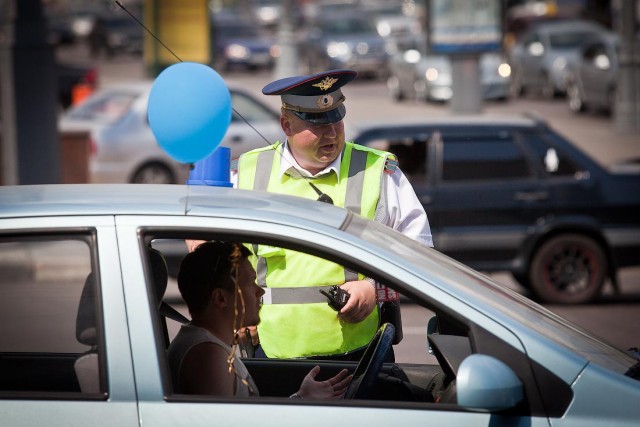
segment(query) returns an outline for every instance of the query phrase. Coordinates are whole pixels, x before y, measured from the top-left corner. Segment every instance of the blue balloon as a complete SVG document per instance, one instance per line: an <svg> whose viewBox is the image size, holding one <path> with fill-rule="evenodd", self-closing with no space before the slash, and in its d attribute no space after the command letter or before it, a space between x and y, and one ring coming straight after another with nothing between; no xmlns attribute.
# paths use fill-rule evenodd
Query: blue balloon
<svg viewBox="0 0 640 427"><path fill-rule="evenodd" d="M221 76L212 68L202 64L186 62L181 62L170 66L161 72L153 83L148 102L148 118L151 129L160 147L172 158L182 163L194 163L207 157L219 146L230 124L232 111L230 92Z"/></svg>

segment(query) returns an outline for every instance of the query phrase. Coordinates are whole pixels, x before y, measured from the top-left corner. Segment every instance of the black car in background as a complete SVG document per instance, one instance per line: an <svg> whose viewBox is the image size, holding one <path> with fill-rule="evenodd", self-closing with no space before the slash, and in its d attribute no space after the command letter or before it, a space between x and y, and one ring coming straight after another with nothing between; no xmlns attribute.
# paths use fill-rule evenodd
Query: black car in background
<svg viewBox="0 0 640 427"><path fill-rule="evenodd" d="M413 186L428 215L436 249L478 270L487 272L508 271L542 302L570 304L585 303L599 296L607 277L615 285L618 268L640 264L640 174L615 174L600 165L540 120L528 117L458 117L452 118L435 118L418 123L385 125L377 124L361 129L354 142L396 153L402 169Z"/></svg>

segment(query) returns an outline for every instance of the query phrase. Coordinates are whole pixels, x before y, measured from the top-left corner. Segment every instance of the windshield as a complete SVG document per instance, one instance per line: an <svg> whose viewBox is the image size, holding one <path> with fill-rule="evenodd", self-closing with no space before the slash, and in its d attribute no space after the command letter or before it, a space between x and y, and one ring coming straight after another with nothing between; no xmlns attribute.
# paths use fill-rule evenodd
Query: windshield
<svg viewBox="0 0 640 427"><path fill-rule="evenodd" d="M591 33L585 32L574 32L572 33L560 33L551 35L549 39L550 46L555 49L573 49L579 47L584 41Z"/></svg>
<svg viewBox="0 0 640 427"><path fill-rule="evenodd" d="M259 31L254 27L247 24L241 23L236 23L232 25L219 24L217 27L217 33L226 38L255 38L260 36Z"/></svg>
<svg viewBox="0 0 640 427"><path fill-rule="evenodd" d="M129 92L109 92L91 98L69 113L68 117L73 119L88 120L103 124L113 124L121 118L128 112L131 105L139 95Z"/></svg>
<svg viewBox="0 0 640 427"><path fill-rule="evenodd" d="M624 374L637 362L629 355L595 338L576 325L563 319L525 297L510 289L493 281L487 277L472 270L455 261L444 263L434 260L433 249L425 247L379 223L364 220L354 216L345 231L385 248L412 265L415 270L424 272L423 277L437 277L442 281L447 281L447 286L466 299L471 304L475 301L481 301L495 311L500 312L527 328L531 329L560 346L570 350L593 362L611 370ZM459 283L450 278L459 277L461 273L474 282L474 287L468 287L469 279Z"/></svg>
<svg viewBox="0 0 640 427"><path fill-rule="evenodd" d="M322 29L325 34L337 35L344 34L369 33L375 33L376 31L374 23L369 20L353 17L355 18L348 18L325 21L322 26Z"/></svg>

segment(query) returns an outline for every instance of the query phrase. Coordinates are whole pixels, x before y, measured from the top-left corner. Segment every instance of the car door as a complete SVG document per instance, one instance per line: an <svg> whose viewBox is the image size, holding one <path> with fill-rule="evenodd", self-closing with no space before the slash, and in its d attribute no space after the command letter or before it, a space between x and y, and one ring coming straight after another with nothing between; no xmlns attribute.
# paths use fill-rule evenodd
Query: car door
<svg viewBox="0 0 640 427"><path fill-rule="evenodd" d="M125 283L124 290L130 322L133 359L141 423L147 426L170 425L206 426L213 425L227 426L242 425L257 422L264 426L302 425L325 426L329 415L334 426L352 426L354 422L365 425L415 425L427 420L435 424L477 426L489 426L501 420L501 415L480 411L462 410L454 404L419 402L399 404L358 400L314 401L310 399L290 399L286 397L232 398L180 395L172 393L164 352L158 348L150 307L149 286L145 286L145 269L141 260L141 253L146 246L145 237L155 230L170 232L175 239L181 231L192 237L199 232L214 240L250 235L252 239L270 239L278 235L300 250L308 249L314 254L318 249L335 254L337 261L345 257L352 261L357 260L364 266L382 271L406 284L414 282L413 289L432 303L436 302L452 312L463 313L469 322L475 322L494 337L526 359L526 352L517 338L508 328L469 307L437 287L415 282L416 277L388 259L370 254L369 249L352 244L348 239L333 237L325 231L270 221L229 218L181 217L147 217L123 216L117 218L119 243ZM546 417L525 412L521 416L514 415L509 418L510 425L535 426L549 425ZM518 363L523 369L529 370L529 363ZM535 389L535 384L529 384L528 393ZM532 375L523 375L528 382ZM408 371L416 367L407 367Z"/></svg>
<svg viewBox="0 0 640 427"><path fill-rule="evenodd" d="M511 128L469 126L465 128L442 129L440 139L434 142L431 155L435 166L434 189L429 212L435 248L479 270L504 270L509 268L528 232L528 228L536 223L549 194L536 178L517 136Z"/></svg>
<svg viewBox="0 0 640 427"><path fill-rule="evenodd" d="M89 425L120 426L138 426L138 415L122 289L120 267L112 217L57 216L0 220L0 353L0 424L15 426L47 425L52 426Z"/></svg>

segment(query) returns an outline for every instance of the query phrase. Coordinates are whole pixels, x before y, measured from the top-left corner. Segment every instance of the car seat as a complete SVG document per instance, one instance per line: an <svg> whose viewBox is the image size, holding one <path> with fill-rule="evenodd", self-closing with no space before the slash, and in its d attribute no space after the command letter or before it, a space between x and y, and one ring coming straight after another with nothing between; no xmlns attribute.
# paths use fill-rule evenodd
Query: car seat
<svg viewBox="0 0 640 427"><path fill-rule="evenodd" d="M81 392L86 393L100 393L100 387L99 362L98 350L96 316L95 283L93 271L88 276L85 282L80 299L76 321L76 337L79 342L83 344L87 345L91 348L77 359L74 364L74 368L79 384Z"/></svg>
<svg viewBox="0 0 640 427"><path fill-rule="evenodd" d="M160 320L164 342L164 348L167 349L170 341L167 328L166 317L182 324L189 323L188 319L163 300L168 283L168 267L165 259L161 252L154 248L149 247L149 259L154 290L156 301L156 306L160 315Z"/></svg>

